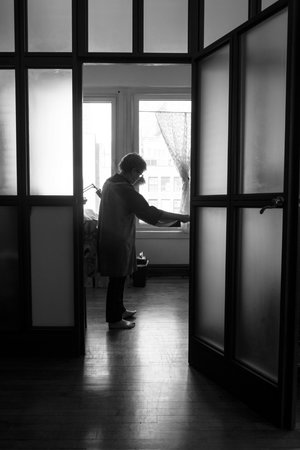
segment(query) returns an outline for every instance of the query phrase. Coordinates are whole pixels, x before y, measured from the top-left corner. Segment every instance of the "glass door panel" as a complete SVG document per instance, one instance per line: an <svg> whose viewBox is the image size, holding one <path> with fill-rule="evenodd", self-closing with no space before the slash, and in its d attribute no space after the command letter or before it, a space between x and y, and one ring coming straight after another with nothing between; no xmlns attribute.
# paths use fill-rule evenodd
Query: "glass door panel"
<svg viewBox="0 0 300 450"><path fill-rule="evenodd" d="M243 55L242 61L241 104L241 146L242 150L241 167L242 178L241 183L241 189L243 193L281 192L283 188L285 129L286 85L287 26L287 12L284 11L255 28L244 36L241 43Z"/></svg>
<svg viewBox="0 0 300 450"><path fill-rule="evenodd" d="M274 381L278 381L278 359L280 314L281 280L282 236L282 209L276 209L266 210L262 215L257 208L243 208L240 212L239 252L238 265L239 269L238 290L236 310L236 358Z"/></svg>
<svg viewBox="0 0 300 450"><path fill-rule="evenodd" d="M73 116L72 109L72 71L65 69L30 69L28 74L29 80L29 130L30 164L30 195L73 195L73 132L72 120Z"/></svg>
<svg viewBox="0 0 300 450"><path fill-rule="evenodd" d="M210 56L204 59L200 67L199 76L201 99L199 116L199 148L197 154L197 166L198 176L197 195L226 194L227 190L228 127L229 95L229 47L225 46Z"/></svg>
<svg viewBox="0 0 300 450"><path fill-rule="evenodd" d="M197 270L195 277L195 297L202 300L195 303L194 331L195 336L216 347L222 350L224 349L224 319L225 297L225 271L226 249L226 208L201 207L197 209L196 224L196 259L195 263Z"/></svg>
<svg viewBox="0 0 300 450"><path fill-rule="evenodd" d="M1 276L0 291L0 330L14 330L19 327L20 315L19 269L18 236L18 216L16 207L8 207L4 206L0 208L0 272Z"/></svg>
<svg viewBox="0 0 300 450"><path fill-rule="evenodd" d="M28 52L72 52L72 0L28 0Z"/></svg>
<svg viewBox="0 0 300 450"><path fill-rule="evenodd" d="M191 229L191 301L189 355L190 364L199 369L230 390L256 410L280 427L291 427L295 426L297 372L296 367L296 318L297 292L295 287L297 276L297 219L296 214L299 184L298 150L299 134L295 107L297 97L298 64L287 58L296 56L289 45L297 47L296 32L300 19L300 11L293 0L287 6L293 10L293 20L288 20L288 10L280 1L281 7L271 17L263 14L230 34L229 48L222 46L223 56L217 45L208 52L201 52L193 65L193 111L195 115L192 148L193 177L191 197L192 224ZM224 169L227 165L224 155L228 153L229 179L225 184L224 171L221 185L217 172L223 172L218 165L222 162ZM231 83L228 96L229 70Z"/></svg>
<svg viewBox="0 0 300 450"><path fill-rule="evenodd" d="M17 195L17 172L16 149L16 116L15 93L15 70L0 70L0 195Z"/></svg>
<svg viewBox="0 0 300 450"><path fill-rule="evenodd" d="M10 0L1 0L0 5L0 52L15 52L14 27L14 1Z"/></svg>
<svg viewBox="0 0 300 450"><path fill-rule="evenodd" d="M32 300L32 320L33 326L70 326L74 325L74 309L73 236L73 211L72 207L33 207L31 213L31 278Z"/></svg>

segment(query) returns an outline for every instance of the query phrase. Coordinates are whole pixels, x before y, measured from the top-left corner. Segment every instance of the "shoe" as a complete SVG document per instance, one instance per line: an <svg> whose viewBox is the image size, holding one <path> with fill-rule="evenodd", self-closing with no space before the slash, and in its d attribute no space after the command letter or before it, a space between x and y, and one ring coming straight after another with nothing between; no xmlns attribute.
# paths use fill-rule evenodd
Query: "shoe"
<svg viewBox="0 0 300 450"><path fill-rule="evenodd" d="M135 315L136 314L136 310L126 310L122 315L123 319L128 319Z"/></svg>
<svg viewBox="0 0 300 450"><path fill-rule="evenodd" d="M130 322L122 319L122 320L117 322L109 323L109 329L130 329L134 328L135 324L134 322Z"/></svg>

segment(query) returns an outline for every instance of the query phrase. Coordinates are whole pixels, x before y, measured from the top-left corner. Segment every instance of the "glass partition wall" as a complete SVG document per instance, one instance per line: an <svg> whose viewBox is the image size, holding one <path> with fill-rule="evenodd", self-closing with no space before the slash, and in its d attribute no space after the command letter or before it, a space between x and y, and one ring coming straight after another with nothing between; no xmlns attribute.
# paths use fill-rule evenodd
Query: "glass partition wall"
<svg viewBox="0 0 300 450"><path fill-rule="evenodd" d="M11 349L2 339L1 352L55 354L84 354L85 316L85 304L83 282L83 182L88 170L82 163L82 69L84 64L103 63L191 63L191 38L196 26L192 19L192 9L197 10L197 2L190 0L181 1L93 0L2 0L0 6L0 212L0 265L2 282L0 289L0 331L10 336Z"/></svg>
<svg viewBox="0 0 300 450"><path fill-rule="evenodd" d="M72 25L75 18L76 4L70 0L52 2L31 0L22 2L9 0L1 2L0 9L0 206L1 213L0 236L1 297L0 308L1 321L0 330L8 339L2 339L1 352L28 354L79 354L83 352L82 311L79 310L82 297L81 274L80 213L81 171L78 161L80 157L80 126L75 125L80 109L75 94L75 87L80 75L79 64L73 62L72 51L75 46L77 32Z"/></svg>
<svg viewBox="0 0 300 450"><path fill-rule="evenodd" d="M84 353L85 313L82 267L83 171L82 162L82 65L96 63L191 64L196 54L207 54L202 70L201 80L203 95L196 127L201 129L201 147L205 149L194 165L201 175L197 178L195 195L226 195L229 181L226 170L228 166L228 127L226 111L231 108L228 95L231 81L228 77L232 56L228 45L220 45L216 52L212 51L224 36L247 22L249 18L273 10L278 2L263 2L260 9L256 0L208 0L52 0L2 0L0 6L0 207L2 219L0 225L0 256L1 278L6 277L0 288L1 300L1 332L13 333L11 343L22 352L57 352L79 354ZM224 205L216 204L214 209L206 207L194 217L199 231L197 239L203 251L197 258L200 267L205 254L213 266L217 262L218 285L207 285L207 268L202 267L199 276L204 282L196 287L199 295L213 296L218 315L208 302L198 308L196 332L222 350L224 346L224 327L225 301L223 295L228 214ZM219 242L217 259L212 258L206 243L215 239ZM246 246L249 239L246 222L240 233ZM249 172L245 171L244 182L246 189L254 171L249 167ZM207 312L212 328L202 321L202 307ZM250 52L256 37L250 35L245 45ZM244 349L242 340L236 355L244 359ZM249 94L255 87L255 75L247 87ZM241 255L242 266L247 270L248 260ZM213 133L213 123L217 124L220 135ZM212 109L211 98L215 97L217 101ZM249 218L246 210L240 217ZM214 228L209 227L210 221L214 221ZM249 155L245 145L245 159Z"/></svg>

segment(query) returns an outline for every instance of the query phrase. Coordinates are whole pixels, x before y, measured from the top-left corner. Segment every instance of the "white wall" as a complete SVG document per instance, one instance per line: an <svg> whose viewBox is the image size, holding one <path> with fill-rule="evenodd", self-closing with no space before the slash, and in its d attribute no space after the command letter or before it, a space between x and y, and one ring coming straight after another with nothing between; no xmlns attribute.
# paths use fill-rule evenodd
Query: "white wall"
<svg viewBox="0 0 300 450"><path fill-rule="evenodd" d="M129 64L86 64L83 68L83 95L91 93L89 92L101 93L104 88L112 87L116 88L118 87L139 88L144 87L149 88L153 87L180 88L191 88L191 65L157 64L153 65Z"/></svg>
<svg viewBox="0 0 300 450"><path fill-rule="evenodd" d="M128 92L135 90L144 92L159 89L163 89L165 93L172 89L176 88L179 92L190 92L191 82L191 69L190 65L163 65L159 64L151 65L123 64L94 64L90 65L85 65L83 71L83 97L95 98L108 95L114 95L118 97L119 110L116 117L126 113L126 108L124 108L123 101ZM143 251L152 264L188 264L189 260L189 233L176 232L174 229L169 232L162 231L152 232L141 232L137 231L137 237L136 242L137 252ZM117 162L121 159L122 155L127 152L129 148L134 148L133 135L121 127L117 127L118 131L115 160Z"/></svg>
<svg viewBox="0 0 300 450"><path fill-rule="evenodd" d="M152 237L143 237L143 232L139 237L139 233L137 231L136 248L138 254L143 251L145 256L150 260L150 264L189 264L189 234L182 234L178 235L165 232L165 236L161 233L152 233Z"/></svg>

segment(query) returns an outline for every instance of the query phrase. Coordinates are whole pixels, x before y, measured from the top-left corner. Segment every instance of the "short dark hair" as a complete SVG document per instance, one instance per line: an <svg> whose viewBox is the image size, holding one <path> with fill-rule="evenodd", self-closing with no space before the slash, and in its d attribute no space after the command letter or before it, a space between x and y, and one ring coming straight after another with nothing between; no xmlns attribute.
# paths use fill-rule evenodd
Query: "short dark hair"
<svg viewBox="0 0 300 450"><path fill-rule="evenodd" d="M132 169L136 169L142 173L143 172L147 169L147 165L144 159L137 153L127 153L121 160L119 164L119 169L124 172L127 173L131 172Z"/></svg>

